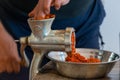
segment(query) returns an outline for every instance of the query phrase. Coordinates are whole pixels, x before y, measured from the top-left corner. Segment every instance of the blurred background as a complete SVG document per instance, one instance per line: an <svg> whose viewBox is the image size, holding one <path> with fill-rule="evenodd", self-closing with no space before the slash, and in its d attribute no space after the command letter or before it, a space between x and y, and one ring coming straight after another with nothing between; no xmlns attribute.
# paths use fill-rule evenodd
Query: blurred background
<svg viewBox="0 0 120 80"><path fill-rule="evenodd" d="M120 39L119 41L120 26L120 4L119 6L120 0L103 0L104 5L106 12L106 16L104 20L102 25L101 26L101 33L103 37L103 39L105 43L104 50L107 50L115 52L120 55L120 51L118 50L120 50L119 48L120 44L119 43Z"/></svg>

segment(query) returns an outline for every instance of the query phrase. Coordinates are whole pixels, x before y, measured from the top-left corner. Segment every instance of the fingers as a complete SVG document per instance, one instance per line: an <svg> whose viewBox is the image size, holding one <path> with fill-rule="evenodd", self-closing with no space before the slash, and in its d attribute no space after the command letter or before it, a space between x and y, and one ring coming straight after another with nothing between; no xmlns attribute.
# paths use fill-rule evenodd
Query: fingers
<svg viewBox="0 0 120 80"><path fill-rule="evenodd" d="M71 1L69 0L62 0L62 5L65 5L69 3Z"/></svg>
<svg viewBox="0 0 120 80"><path fill-rule="evenodd" d="M29 13L28 16L36 20L39 20L44 19L45 15L42 11L36 12L37 11L33 11Z"/></svg>
<svg viewBox="0 0 120 80"><path fill-rule="evenodd" d="M54 5L55 0L52 0L51 5L51 6L55 6Z"/></svg>
<svg viewBox="0 0 120 80"><path fill-rule="evenodd" d="M17 49L15 44L15 46L13 45L11 46L15 48L13 49L9 48L9 52L8 50L1 50L1 51L0 55L1 53L0 61L0 73L5 72L10 73L15 72L16 73L20 71L20 64L21 60L18 54ZM1 49L1 48L0 47L0 49ZM11 50L12 50L12 51L11 52Z"/></svg>
<svg viewBox="0 0 120 80"><path fill-rule="evenodd" d="M8 59L10 60L6 60L2 62L0 62L0 73L6 72L9 73L13 73L11 72L18 73L20 70L20 62L19 62L14 59Z"/></svg>
<svg viewBox="0 0 120 80"><path fill-rule="evenodd" d="M13 62L11 63L13 68L13 72L17 73L20 72L20 63L18 62Z"/></svg>
<svg viewBox="0 0 120 80"><path fill-rule="evenodd" d="M32 18L33 16L34 18L34 12L35 14L34 10L27 15Z"/></svg>
<svg viewBox="0 0 120 80"><path fill-rule="evenodd" d="M31 11L28 15L30 17L32 17L36 20L40 20L45 18L45 14L46 15L50 13L50 8L52 1L53 0L39 0L39 1L35 8L33 8L35 9Z"/></svg>
<svg viewBox="0 0 120 80"><path fill-rule="evenodd" d="M12 54L10 58L12 59L10 61L12 62L8 62L12 65L10 67L14 68L13 69L12 71L16 73L18 73L20 70L20 65L21 59L18 54L17 47L16 43L14 46L13 56ZM17 53L17 54L16 55L16 53Z"/></svg>
<svg viewBox="0 0 120 80"><path fill-rule="evenodd" d="M37 16L38 13L38 4L28 15L29 17L34 18L36 14Z"/></svg>
<svg viewBox="0 0 120 80"><path fill-rule="evenodd" d="M13 73L18 73L20 70L20 61L19 61L14 58L13 58L7 62L6 67L6 72L10 73L15 72Z"/></svg>
<svg viewBox="0 0 120 80"><path fill-rule="evenodd" d="M44 0L44 2L43 9L45 14L49 14L50 13L50 9L52 2L52 0Z"/></svg>
<svg viewBox="0 0 120 80"><path fill-rule="evenodd" d="M10 55L10 58L15 61L14 61L19 63L21 62L21 58L19 57L18 50L17 50L17 44L14 42L14 44L11 44L12 47L14 47L9 49L12 52L13 55ZM14 48L14 49L13 49Z"/></svg>
<svg viewBox="0 0 120 80"><path fill-rule="evenodd" d="M62 7L61 6L68 4L70 0L55 0L54 3L55 9L58 10Z"/></svg>
<svg viewBox="0 0 120 80"><path fill-rule="evenodd" d="M55 1L54 5L56 10L59 10L62 4L62 0L55 0Z"/></svg>
<svg viewBox="0 0 120 80"><path fill-rule="evenodd" d="M29 17L33 17L35 19L41 19L39 20L44 19L44 17L48 14L50 14L50 10L51 6L54 6L56 10L58 10L62 7L61 6L68 4L70 0L39 0L37 5L35 7L28 15Z"/></svg>
<svg viewBox="0 0 120 80"><path fill-rule="evenodd" d="M32 18L36 15L38 14L38 13L41 9L39 8L42 8L38 6L42 4L37 4L35 8L27 15ZM39 2L40 2L40 1L39 0Z"/></svg>
<svg viewBox="0 0 120 80"><path fill-rule="evenodd" d="M20 65L21 61L21 59L18 55L14 55L16 56L13 56L10 63L12 68L14 69L12 71L16 73L18 73L20 70L21 63Z"/></svg>
<svg viewBox="0 0 120 80"><path fill-rule="evenodd" d="M45 13L40 11L34 16L35 21L36 20L40 20L44 19L45 15Z"/></svg>
<svg viewBox="0 0 120 80"><path fill-rule="evenodd" d="M2 62L0 62L0 73L5 72L6 68L5 70L5 66L4 63ZM4 65L4 67L2 66Z"/></svg>
<svg viewBox="0 0 120 80"><path fill-rule="evenodd" d="M6 72L8 73L12 73L14 68L13 69L11 62L12 64L11 60L8 60L7 64L3 65L6 67Z"/></svg>

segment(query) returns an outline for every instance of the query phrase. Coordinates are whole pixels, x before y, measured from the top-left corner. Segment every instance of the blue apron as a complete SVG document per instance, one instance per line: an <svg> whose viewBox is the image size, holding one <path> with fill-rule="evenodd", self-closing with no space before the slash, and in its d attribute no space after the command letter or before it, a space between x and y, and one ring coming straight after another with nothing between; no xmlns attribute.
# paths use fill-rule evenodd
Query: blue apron
<svg viewBox="0 0 120 80"><path fill-rule="evenodd" d="M99 29L102 22L105 16L105 12L103 6L101 2L101 0L93 0L94 2L92 6L83 12L81 17L81 14L79 14L77 16L61 19L63 18L56 18L53 23L52 25L52 29L65 29L67 27L73 27L75 29L76 37L76 47L79 48L92 48L99 49L99 39L100 33ZM0 18L7 31L15 38L13 39L19 39L21 37L25 36L29 36L31 33L31 31L27 22L27 17L28 19L27 13L24 13L20 11L16 11L15 13L11 11L5 11L1 5L0 7ZM4 73L0 74L0 80L28 80L29 74L29 68L22 68L20 73L16 74L13 73L11 74ZM26 52L30 60L31 61L33 53L30 47L27 47L26 50ZM16 8L12 7L8 7L12 10L16 10ZM14 15L15 18L14 19L9 16L10 15ZM18 50L19 52L20 45L18 42ZM54 10L52 8L52 12L53 11L54 14ZM15 15L16 12L19 15ZM57 12L56 15L58 15ZM12 13L14 14L9 14ZM42 62L45 63L47 62Z"/></svg>

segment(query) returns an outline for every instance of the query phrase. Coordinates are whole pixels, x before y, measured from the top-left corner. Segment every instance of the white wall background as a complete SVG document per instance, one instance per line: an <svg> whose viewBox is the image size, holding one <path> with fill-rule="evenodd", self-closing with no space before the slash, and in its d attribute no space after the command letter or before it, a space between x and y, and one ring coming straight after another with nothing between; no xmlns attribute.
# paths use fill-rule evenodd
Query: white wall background
<svg viewBox="0 0 120 80"><path fill-rule="evenodd" d="M104 42L105 42L104 50L107 50L115 52L120 55L119 46L120 46L119 42L120 40L119 39L120 25L120 0L103 0L105 9L106 11L106 16L102 25L101 26L101 33L103 37Z"/></svg>

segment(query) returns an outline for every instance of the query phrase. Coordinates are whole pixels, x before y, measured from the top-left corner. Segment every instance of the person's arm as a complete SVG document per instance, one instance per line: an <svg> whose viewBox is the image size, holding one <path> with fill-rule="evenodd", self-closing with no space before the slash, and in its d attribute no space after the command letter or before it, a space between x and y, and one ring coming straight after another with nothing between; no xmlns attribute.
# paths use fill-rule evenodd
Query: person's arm
<svg viewBox="0 0 120 80"><path fill-rule="evenodd" d="M29 14L30 17L34 17L34 19L40 18L43 19L44 18L46 14L50 14L50 7L53 6L54 6L56 10L58 10L62 7L61 6L68 4L70 0L39 0L37 5L36 6Z"/></svg>
<svg viewBox="0 0 120 80"><path fill-rule="evenodd" d="M12 72L19 72L20 70L20 62L21 60L18 54L17 47L17 46L14 40L8 33L4 28L4 27L0 21L0 73L5 72L11 73Z"/></svg>

